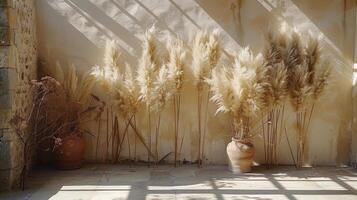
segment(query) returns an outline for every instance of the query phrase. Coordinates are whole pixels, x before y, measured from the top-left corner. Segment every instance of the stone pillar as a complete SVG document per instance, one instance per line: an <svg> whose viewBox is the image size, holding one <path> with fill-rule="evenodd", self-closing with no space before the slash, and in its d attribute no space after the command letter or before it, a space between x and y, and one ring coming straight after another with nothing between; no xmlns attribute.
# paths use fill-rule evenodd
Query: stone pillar
<svg viewBox="0 0 357 200"><path fill-rule="evenodd" d="M29 105L31 105L31 92L29 88L29 81L36 78L37 70L37 46L35 15L35 0L0 0L0 191L18 187L19 179L22 162L21 152L22 148L16 135L11 128L8 123L14 113L18 113L23 117L28 116L29 110Z"/></svg>

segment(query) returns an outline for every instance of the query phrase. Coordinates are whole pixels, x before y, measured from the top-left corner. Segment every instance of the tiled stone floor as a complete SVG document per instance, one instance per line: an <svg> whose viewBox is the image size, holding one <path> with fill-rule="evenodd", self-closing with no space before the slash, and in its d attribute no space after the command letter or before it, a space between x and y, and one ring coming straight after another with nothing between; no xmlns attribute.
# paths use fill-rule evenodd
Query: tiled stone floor
<svg viewBox="0 0 357 200"><path fill-rule="evenodd" d="M0 199L27 199L40 200L44 199L63 200L105 200L110 199L114 200L129 199L133 200L150 199L164 200L169 199L212 199L223 200L254 199L258 200L277 199L312 199L316 200L323 199L339 200L346 199L357 200L357 170L348 168L309 168L298 170L292 167L281 167L268 170L262 167L255 168L253 173L238 175L233 175L228 171L226 166L209 166L199 169L194 166L184 166L177 168L170 166L149 167L145 166L97 165L87 165L81 169L72 171L38 170L33 171L27 183L28 190L21 192L15 192L0 194Z"/></svg>

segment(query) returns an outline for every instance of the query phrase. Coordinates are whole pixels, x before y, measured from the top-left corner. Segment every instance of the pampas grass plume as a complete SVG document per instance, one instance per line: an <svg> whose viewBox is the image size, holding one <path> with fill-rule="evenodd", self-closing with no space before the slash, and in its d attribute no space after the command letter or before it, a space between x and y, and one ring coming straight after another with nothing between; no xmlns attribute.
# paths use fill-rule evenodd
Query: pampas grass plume
<svg viewBox="0 0 357 200"><path fill-rule="evenodd" d="M331 75L331 68L328 61L326 61L320 66L323 68L319 70L316 75L315 81L313 87L313 98L316 100L323 94L327 87L329 83L329 79Z"/></svg>
<svg viewBox="0 0 357 200"><path fill-rule="evenodd" d="M212 75L212 78L207 82L210 84L213 95L211 100L215 102L218 106L217 112L230 112L233 118L235 128L238 132L236 136L240 138L246 138L252 136L248 129L250 128L252 119L256 117L257 113L262 108L262 100L265 92L264 81L261 80L262 76L258 73L265 73L263 57L260 53L255 57L249 48L244 48L239 54L231 68L224 68L220 70L215 70Z"/></svg>
<svg viewBox="0 0 357 200"><path fill-rule="evenodd" d="M196 35L193 42L192 53L193 58L191 67L192 67L193 74L197 82L196 83L199 89L201 88L203 83L210 78L212 71L216 67L219 60L221 54L220 45L218 37L218 31L214 31L212 35L210 35L205 31L199 31Z"/></svg>
<svg viewBox="0 0 357 200"><path fill-rule="evenodd" d="M153 93L155 80L157 76L158 71L160 67L160 62L158 59L158 50L157 43L156 39L152 33L148 30L146 32L143 44L143 48L142 55L139 61L137 81L139 85L140 89L140 99L145 102L147 106L152 105L154 100Z"/></svg>
<svg viewBox="0 0 357 200"><path fill-rule="evenodd" d="M186 49L183 43L183 41L177 38L170 38L168 45L169 56L169 60L167 65L168 69L168 77L171 81L173 93L179 93L182 87L183 83L183 78L185 65L186 53Z"/></svg>

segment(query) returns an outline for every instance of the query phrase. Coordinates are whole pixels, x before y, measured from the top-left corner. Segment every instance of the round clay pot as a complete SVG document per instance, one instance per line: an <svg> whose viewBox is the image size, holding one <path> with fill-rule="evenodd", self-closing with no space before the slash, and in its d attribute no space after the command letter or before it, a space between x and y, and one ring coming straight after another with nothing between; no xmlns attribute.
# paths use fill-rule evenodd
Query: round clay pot
<svg viewBox="0 0 357 200"><path fill-rule="evenodd" d="M84 152L85 147L85 143L84 139L81 135L75 134L68 134L62 138L61 145L55 148L55 162L56 168L61 169L67 170L76 169L80 168L82 164L82 160Z"/></svg>
<svg viewBox="0 0 357 200"><path fill-rule="evenodd" d="M255 150L253 144L248 141L239 140L235 138L232 138L232 140L227 146L227 153L229 160L229 166L231 171L236 174L250 172L253 161L254 153L255 155Z"/></svg>

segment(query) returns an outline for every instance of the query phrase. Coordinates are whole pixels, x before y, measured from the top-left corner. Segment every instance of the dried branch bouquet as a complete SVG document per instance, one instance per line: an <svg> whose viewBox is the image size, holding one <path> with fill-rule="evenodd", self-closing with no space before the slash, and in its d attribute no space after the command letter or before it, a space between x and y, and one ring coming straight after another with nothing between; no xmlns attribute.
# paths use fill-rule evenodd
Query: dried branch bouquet
<svg viewBox="0 0 357 200"><path fill-rule="evenodd" d="M30 81L31 91L33 95L32 104L29 112L27 116L18 112L10 119L9 124L18 138L23 148L23 163L20 182L24 190L26 174L32 154L32 149L37 147L44 151L52 151L62 144L62 139L69 135L76 135L81 136L82 133L89 133L81 126L86 122L94 118L98 112L102 112L103 104L97 97L91 95L91 90L95 81L90 75L86 74L79 81L74 66L70 67L66 74L69 79L64 79L65 76L58 62L52 76L45 76L38 80Z"/></svg>

